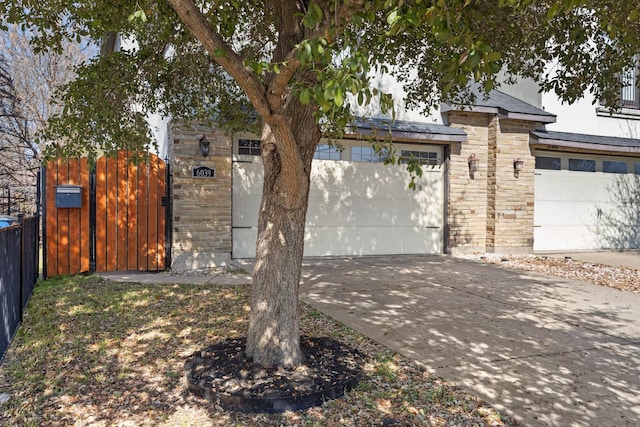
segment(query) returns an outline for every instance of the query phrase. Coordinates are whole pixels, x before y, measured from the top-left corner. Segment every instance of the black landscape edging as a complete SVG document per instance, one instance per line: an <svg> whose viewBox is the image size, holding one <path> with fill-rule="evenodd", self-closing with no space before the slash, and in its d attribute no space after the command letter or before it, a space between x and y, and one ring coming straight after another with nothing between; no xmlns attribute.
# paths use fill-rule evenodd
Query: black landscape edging
<svg viewBox="0 0 640 427"><path fill-rule="evenodd" d="M326 401L342 397L346 392L353 389L363 377L362 367L365 357L361 352L330 337L310 337L302 335L301 346L306 361L302 373L297 369L291 372L291 376L276 368L266 368L253 364L243 352L247 341L244 337L232 338L219 342L195 353L184 362L185 375L189 391L210 402L217 403L226 410L248 413L280 413L286 411L297 411L321 405ZM238 388L232 383L242 376L244 385Z"/></svg>
<svg viewBox="0 0 640 427"><path fill-rule="evenodd" d="M231 395L224 393L217 393L210 388L201 386L193 382L188 373L186 376L189 390L198 396L207 400L213 403L219 403L224 410L236 411L246 413L281 413L287 411L298 411L321 405L326 401L342 397L348 391L352 390L358 383L363 375L359 374L345 381L327 389L300 396L269 398L248 397ZM188 372L190 368L186 366L194 362L190 361L185 364L185 368Z"/></svg>

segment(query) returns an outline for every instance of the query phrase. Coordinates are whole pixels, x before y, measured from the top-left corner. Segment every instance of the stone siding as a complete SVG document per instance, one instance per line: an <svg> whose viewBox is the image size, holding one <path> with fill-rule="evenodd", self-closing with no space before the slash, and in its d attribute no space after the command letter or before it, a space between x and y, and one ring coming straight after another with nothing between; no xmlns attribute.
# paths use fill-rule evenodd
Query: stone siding
<svg viewBox="0 0 640 427"><path fill-rule="evenodd" d="M467 141L461 144L459 152L452 151L449 170L448 219L449 232L448 251L454 254L475 252L530 253L533 248L533 225L535 158L529 149L529 132L540 127L538 122L500 118L492 113L462 112L448 112L448 121L451 126L464 129L467 134ZM468 157L473 154L480 160L479 169L472 178L468 164ZM524 160L524 169L516 174L514 168L514 159Z"/></svg>
<svg viewBox="0 0 640 427"><path fill-rule="evenodd" d="M223 265L229 261L232 248L232 138L227 134L212 127L180 125L172 127L169 154L173 175L173 213L172 270L185 270ZM215 178L192 178L192 168L204 166L215 169ZM200 154L199 141L204 134L211 143L209 156L204 157Z"/></svg>
<svg viewBox="0 0 640 427"><path fill-rule="evenodd" d="M496 134L495 153L495 185L494 200L490 200L489 204L493 207L493 217L494 237L493 241L487 243L487 250L491 252L507 253L522 252L528 253L533 251L533 233L535 158L532 154L529 145L529 132L539 127L538 123L519 120L500 119ZM514 168L514 162L517 158L524 162L522 171L516 172Z"/></svg>
<svg viewBox="0 0 640 427"><path fill-rule="evenodd" d="M529 148L529 132L541 125L535 122L502 118L495 114L466 111L449 111L446 117L450 126L463 129L467 134L467 141L452 145L448 162L447 196L447 250L454 254L478 252L520 253L532 252L533 247L533 226L535 159ZM232 137L218 129L201 126L180 125L172 127L169 157L173 174L172 202L173 206L172 269L180 270L218 266L230 261L232 249ZM192 178L192 168L205 165L215 170L215 178ZM209 157L200 155L199 141L203 134L211 141ZM473 155L479 159L479 171L470 172L468 158ZM524 169L516 174L514 168L514 159L524 160Z"/></svg>
<svg viewBox="0 0 640 427"><path fill-rule="evenodd" d="M492 119L492 115L466 112L450 112L449 117L450 126L461 128L467 133L467 141L461 144L459 151L452 149L449 163L448 204L448 248L454 253L484 252L486 247L487 215L487 173L488 127ZM469 168L468 159L473 153L480 160L479 169L472 177Z"/></svg>

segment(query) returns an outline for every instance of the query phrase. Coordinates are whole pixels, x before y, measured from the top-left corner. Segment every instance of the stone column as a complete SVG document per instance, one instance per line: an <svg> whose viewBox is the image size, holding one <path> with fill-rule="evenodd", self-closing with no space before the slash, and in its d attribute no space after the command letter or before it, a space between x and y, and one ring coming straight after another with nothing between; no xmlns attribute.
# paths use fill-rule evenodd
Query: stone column
<svg viewBox="0 0 640 427"><path fill-rule="evenodd" d="M494 114L476 113L461 111L449 111L447 119L450 126L461 128L467 133L467 141L462 143L458 147L452 146L449 164L448 195L448 251L453 254L480 252L486 252L487 216L488 128L494 118ZM479 160L479 170L473 173L470 172L468 158L474 154Z"/></svg>
<svg viewBox="0 0 640 427"><path fill-rule="evenodd" d="M457 149L452 149L449 170L448 202L449 252L455 254L478 252L515 253L531 253L533 246L533 224L535 160L529 147L529 132L541 126L538 122L502 118L492 113L464 111L448 111L447 120L450 126L464 129L468 139ZM479 170L473 174L469 171L468 158L474 154L479 160ZM516 174L514 170L514 162L517 158L524 162L524 169Z"/></svg>
<svg viewBox="0 0 640 427"><path fill-rule="evenodd" d="M173 173L172 182L173 205L172 270L186 270L224 265L230 261L232 246L231 227L232 191L232 137L219 129L197 125L180 124L172 126L170 138L169 157ZM193 177L193 169L202 166L215 170L214 177ZM201 155L199 141L204 134L210 142L209 155L205 157Z"/></svg>
<svg viewBox="0 0 640 427"><path fill-rule="evenodd" d="M529 132L539 127L540 123L529 121L507 119L501 118L495 127L495 139L490 138L489 149L493 169L488 184L489 211L487 226L487 251L499 253L529 253L533 252L535 158L532 154L529 145ZM519 172L514 171L514 160L523 160L523 170Z"/></svg>

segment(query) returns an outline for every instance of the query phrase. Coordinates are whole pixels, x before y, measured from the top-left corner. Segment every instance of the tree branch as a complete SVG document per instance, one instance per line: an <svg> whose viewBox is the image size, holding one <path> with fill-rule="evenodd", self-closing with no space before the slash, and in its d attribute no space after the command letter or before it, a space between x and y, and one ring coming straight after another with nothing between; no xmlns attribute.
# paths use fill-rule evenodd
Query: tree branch
<svg viewBox="0 0 640 427"><path fill-rule="evenodd" d="M322 23L309 34L306 38L311 39L323 36L327 34L330 28L334 28L336 33L341 31L347 26L350 21L350 17L353 12L363 6L365 0L345 0L333 15L327 13L323 18ZM296 58L297 48L293 47L287 53L283 61L284 65L281 70L268 84L268 91L269 97L280 98L283 96L288 87L288 83L300 66L300 61ZM333 22L331 18L334 18Z"/></svg>
<svg viewBox="0 0 640 427"><path fill-rule="evenodd" d="M213 30L210 24L202 12L195 4L193 0L167 0L190 31L200 42L213 60L228 72L245 92L258 113L263 119L268 120L272 113L268 102L265 96L264 88L257 76L249 69L244 66L243 60L222 38L218 33Z"/></svg>

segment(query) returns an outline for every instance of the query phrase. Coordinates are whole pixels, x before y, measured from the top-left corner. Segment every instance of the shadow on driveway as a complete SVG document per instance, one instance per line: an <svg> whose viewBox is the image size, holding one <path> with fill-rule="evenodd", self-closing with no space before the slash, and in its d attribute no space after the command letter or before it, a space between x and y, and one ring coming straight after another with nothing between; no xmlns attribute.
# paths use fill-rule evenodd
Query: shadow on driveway
<svg viewBox="0 0 640 427"><path fill-rule="evenodd" d="M341 259L304 260L301 298L324 312L423 365L443 378L472 392L500 410L529 425L640 426L640 296L603 287L444 256L435 255Z"/></svg>

